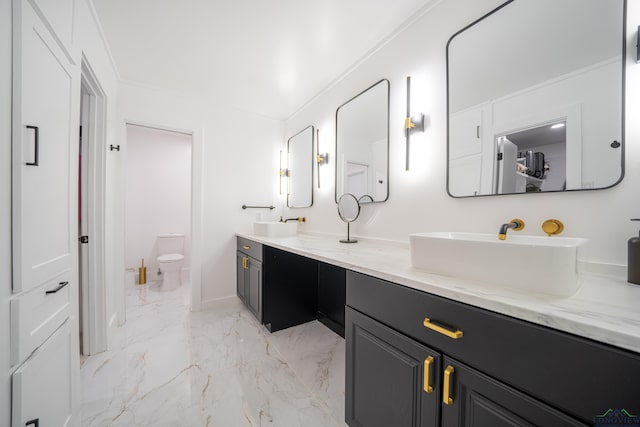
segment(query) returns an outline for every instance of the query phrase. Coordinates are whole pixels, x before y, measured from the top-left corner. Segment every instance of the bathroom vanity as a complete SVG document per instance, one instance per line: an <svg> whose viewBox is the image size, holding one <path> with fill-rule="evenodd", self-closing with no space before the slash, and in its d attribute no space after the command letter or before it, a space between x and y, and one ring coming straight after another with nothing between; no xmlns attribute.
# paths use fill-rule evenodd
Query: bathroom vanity
<svg viewBox="0 0 640 427"><path fill-rule="evenodd" d="M347 283L347 335L346 420L350 425L375 426L436 425L449 426L470 425L463 421L473 419L472 425L494 426L511 425L570 426L589 425L595 417L612 408L625 408L634 414L640 409L637 388L640 378L640 356L571 335L354 272L349 272Z"/></svg>
<svg viewBox="0 0 640 427"><path fill-rule="evenodd" d="M240 237L263 245L264 252L289 253L287 271L291 271L291 262L316 264L315 277L321 277L324 268L338 268L346 272L345 330L346 344L346 421L350 426L519 425L579 426L593 424L595 418L610 410L625 410L632 415L640 413L637 385L640 381L640 289L620 280L595 276L581 277L581 289L569 299L530 294L482 283L434 275L411 267L408 244L363 239L356 245L341 245L335 236L299 234L295 237L269 238L248 235ZM313 281L323 299L332 294L320 290L335 281ZM265 271L280 261L276 258L263 259ZM268 294L269 283L265 282L264 295ZM321 304L317 296L316 315ZM279 309L286 310L285 300Z"/></svg>
<svg viewBox="0 0 640 427"><path fill-rule="evenodd" d="M344 338L345 281L346 277L345 269L277 248L238 236L237 241L237 295L270 333L317 319L338 334Z"/></svg>

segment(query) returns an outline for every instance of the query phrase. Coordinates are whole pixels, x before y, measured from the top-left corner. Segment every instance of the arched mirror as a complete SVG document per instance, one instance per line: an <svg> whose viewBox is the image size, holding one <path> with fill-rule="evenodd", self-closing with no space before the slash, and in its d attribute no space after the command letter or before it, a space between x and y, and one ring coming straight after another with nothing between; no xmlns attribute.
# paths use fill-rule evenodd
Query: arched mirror
<svg viewBox="0 0 640 427"><path fill-rule="evenodd" d="M352 194L363 203L380 202L388 200L389 184L388 162L389 144L389 81L384 79L359 94L338 108L336 112L336 189L335 198L337 202L341 195L348 193Z"/></svg>
<svg viewBox="0 0 640 427"><path fill-rule="evenodd" d="M288 178L287 206L291 208L311 207L313 203L313 163L314 157L313 153L314 135L314 130L313 126L309 126L289 139L287 144L289 177Z"/></svg>
<svg viewBox="0 0 640 427"><path fill-rule="evenodd" d="M512 0L455 34L447 44L448 113L448 192L452 197L607 188L617 184L624 175L624 112L625 0Z"/></svg>

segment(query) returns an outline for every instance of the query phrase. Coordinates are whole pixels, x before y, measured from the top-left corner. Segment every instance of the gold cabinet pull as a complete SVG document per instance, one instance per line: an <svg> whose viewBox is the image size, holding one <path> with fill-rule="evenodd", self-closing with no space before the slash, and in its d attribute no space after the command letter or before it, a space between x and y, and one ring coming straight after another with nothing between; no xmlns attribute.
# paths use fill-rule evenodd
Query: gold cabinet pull
<svg viewBox="0 0 640 427"><path fill-rule="evenodd" d="M243 249L248 250L251 248L249 245L243 245Z"/></svg>
<svg viewBox="0 0 640 427"><path fill-rule="evenodd" d="M427 328L453 339L459 339L463 337L463 332L457 328L454 332L443 327L433 323L430 318L425 318L423 324Z"/></svg>
<svg viewBox="0 0 640 427"><path fill-rule="evenodd" d="M451 389L451 378L454 372L454 366L448 365L444 372L443 398L443 403L447 405L453 405L453 400L450 395Z"/></svg>
<svg viewBox="0 0 640 427"><path fill-rule="evenodd" d="M243 267L244 269L248 269L248 257L243 257L242 263L243 261Z"/></svg>
<svg viewBox="0 0 640 427"><path fill-rule="evenodd" d="M434 360L433 356L428 356L424 361L424 381L423 388L425 392L429 393L433 392L433 388L430 384L430 373L431 365L433 364Z"/></svg>

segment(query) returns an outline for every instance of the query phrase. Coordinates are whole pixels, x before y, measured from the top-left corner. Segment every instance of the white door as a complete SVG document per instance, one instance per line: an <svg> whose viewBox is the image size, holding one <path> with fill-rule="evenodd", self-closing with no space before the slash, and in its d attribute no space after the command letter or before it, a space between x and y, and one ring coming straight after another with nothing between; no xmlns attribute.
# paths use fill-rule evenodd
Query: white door
<svg viewBox="0 0 640 427"><path fill-rule="evenodd" d="M16 18L14 22L13 97L12 211L13 233L13 291L17 293L34 288L71 267L71 236L76 234L70 229L71 217L70 207L75 205L70 199L70 153L72 137L76 136L71 127L72 69L61 49L27 1L15 1L14 5Z"/></svg>
<svg viewBox="0 0 640 427"><path fill-rule="evenodd" d="M476 155L450 160L449 173L449 184L448 188L449 192L452 196L458 197L475 196L481 194L480 190L482 167L482 159L481 155Z"/></svg>
<svg viewBox="0 0 640 427"><path fill-rule="evenodd" d="M497 194L508 194L518 192L518 186L516 169L517 155L518 147L505 137L500 137L498 141L498 156L497 160L498 180Z"/></svg>
<svg viewBox="0 0 640 427"><path fill-rule="evenodd" d="M83 87L81 91L79 143L79 189L78 232L80 236L79 247L78 251L79 257L79 314L80 354L90 355L89 334L89 315L88 311L90 270L89 255L89 210L88 206L89 198L89 149L87 136L89 132L89 117L90 97Z"/></svg>

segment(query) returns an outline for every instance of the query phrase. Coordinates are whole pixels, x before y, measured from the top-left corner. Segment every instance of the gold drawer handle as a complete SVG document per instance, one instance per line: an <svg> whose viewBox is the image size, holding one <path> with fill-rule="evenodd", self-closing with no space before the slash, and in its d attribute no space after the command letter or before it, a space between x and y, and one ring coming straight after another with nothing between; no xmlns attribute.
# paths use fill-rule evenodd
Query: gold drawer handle
<svg viewBox="0 0 640 427"><path fill-rule="evenodd" d="M248 262L249 258L247 257L243 257L242 263L243 261L243 267L244 269L248 269Z"/></svg>
<svg viewBox="0 0 640 427"><path fill-rule="evenodd" d="M433 388L430 384L430 373L431 365L433 364L434 360L433 356L429 356L425 359L424 364L424 381L423 388L425 392L429 393L433 392Z"/></svg>
<svg viewBox="0 0 640 427"><path fill-rule="evenodd" d="M248 250L251 248L249 245L243 245L243 249Z"/></svg>
<svg viewBox="0 0 640 427"><path fill-rule="evenodd" d="M444 372L443 400L443 403L447 405L453 405L453 400L450 395L451 389L451 378L454 372L454 366L448 365Z"/></svg>
<svg viewBox="0 0 640 427"><path fill-rule="evenodd" d="M455 339L459 339L463 337L463 332L458 329L454 331L449 330L441 326L437 325L432 322L430 318L425 318L423 324L425 327L444 335L450 338Z"/></svg>

